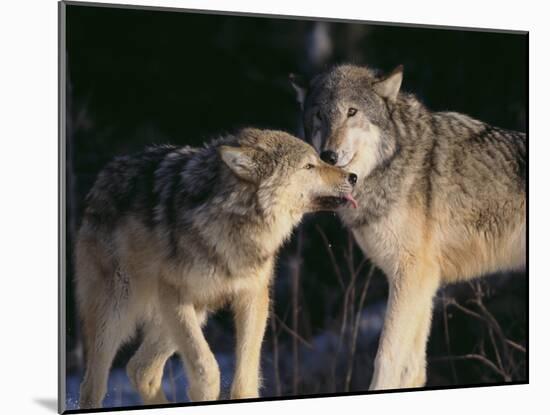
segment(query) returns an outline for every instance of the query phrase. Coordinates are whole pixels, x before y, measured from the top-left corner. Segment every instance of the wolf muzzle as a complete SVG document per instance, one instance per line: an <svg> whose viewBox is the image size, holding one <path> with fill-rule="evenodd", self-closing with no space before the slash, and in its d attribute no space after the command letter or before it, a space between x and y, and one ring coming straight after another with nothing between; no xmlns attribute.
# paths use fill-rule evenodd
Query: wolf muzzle
<svg viewBox="0 0 550 415"><path fill-rule="evenodd" d="M338 154L335 152L331 150L325 150L320 154L320 158L325 162L331 165L336 165L338 158Z"/></svg>

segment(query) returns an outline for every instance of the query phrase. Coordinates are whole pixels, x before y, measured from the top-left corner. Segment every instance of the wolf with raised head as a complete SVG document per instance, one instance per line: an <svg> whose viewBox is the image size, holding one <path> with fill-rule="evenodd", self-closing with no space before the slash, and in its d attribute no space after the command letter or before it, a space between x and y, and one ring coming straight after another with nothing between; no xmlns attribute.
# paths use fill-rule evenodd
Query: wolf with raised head
<svg viewBox="0 0 550 415"><path fill-rule="evenodd" d="M269 291L277 251L306 212L335 209L355 202L351 195L357 176L321 161L312 146L286 133L266 130L244 129L237 134L216 140L200 148L166 146L152 147L139 154L115 159L102 170L87 198L87 205L76 243L76 278L77 298L85 342L86 370L80 393L80 408L100 407L106 391L109 370L118 347L135 333L137 326L143 326L144 340L128 364L127 373L146 404L167 402L161 387L163 368L167 359L175 352L180 353L189 381L188 397L194 401L215 400L220 394L220 374L217 362L203 335L202 328L208 314L227 303L233 308L236 326L236 368L230 398L257 397L259 392L260 352L268 311Z"/></svg>
<svg viewBox="0 0 550 415"><path fill-rule="evenodd" d="M455 112L431 112L412 95L400 92L403 75L402 65L385 77L366 67L342 64L322 73L306 84L293 81L302 108L306 139L313 144L326 162L355 172L359 178L353 194L360 206L357 210L341 209L340 216L365 254L385 273L389 282L389 295L384 327L377 352L370 389L391 389L424 386L426 381L426 349L431 323L433 297L442 284L466 280L498 271L524 268L526 261L526 138L524 133L504 130Z"/></svg>

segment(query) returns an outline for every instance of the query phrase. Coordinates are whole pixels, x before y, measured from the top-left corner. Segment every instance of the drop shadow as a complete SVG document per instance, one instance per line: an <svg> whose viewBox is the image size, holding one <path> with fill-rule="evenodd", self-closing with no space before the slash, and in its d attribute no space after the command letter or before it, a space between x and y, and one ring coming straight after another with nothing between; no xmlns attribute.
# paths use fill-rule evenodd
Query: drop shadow
<svg viewBox="0 0 550 415"><path fill-rule="evenodd" d="M35 398L34 401L41 406L55 413L57 413L58 408L57 407L57 399L47 398Z"/></svg>

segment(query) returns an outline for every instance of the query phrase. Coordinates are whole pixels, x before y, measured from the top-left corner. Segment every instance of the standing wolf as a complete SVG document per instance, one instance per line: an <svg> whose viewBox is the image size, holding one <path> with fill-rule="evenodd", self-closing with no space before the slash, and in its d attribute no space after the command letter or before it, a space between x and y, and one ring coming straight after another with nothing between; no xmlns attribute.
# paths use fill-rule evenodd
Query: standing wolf
<svg viewBox="0 0 550 415"><path fill-rule="evenodd" d="M176 351L180 352L189 380L188 397L194 401L218 399L220 389L220 375L217 363L203 335L201 327L210 313L228 302L233 308L237 330L236 370L231 391L231 398L258 397L260 350L268 312L269 290L276 252L306 212L336 208L356 201L350 195L357 176L321 161L313 147L283 132L246 129L236 135L220 139L200 148L164 146L151 148L138 155L115 159L101 172L88 196L83 222L78 234L76 249L77 298L85 337L86 373L81 386L80 405L87 408L100 407L106 390L109 369L118 347L134 333L138 324L144 327L143 343L128 364L129 377L146 403L167 402L160 386L165 361Z"/></svg>
<svg viewBox="0 0 550 415"><path fill-rule="evenodd" d="M524 134L496 128L456 112L430 112L414 96L400 92L403 71L401 66L384 78L366 67L342 65L317 76L307 86L294 83L302 106L306 137L320 151L322 160L358 173L358 183L354 193L360 207L356 210L342 209L339 216L352 232L360 247L387 276L389 283L389 297L384 327L374 365L375 369L370 389L386 389L424 386L426 381L426 348L431 322L433 296L442 284L465 280L502 270L522 268L526 260L526 139Z"/></svg>

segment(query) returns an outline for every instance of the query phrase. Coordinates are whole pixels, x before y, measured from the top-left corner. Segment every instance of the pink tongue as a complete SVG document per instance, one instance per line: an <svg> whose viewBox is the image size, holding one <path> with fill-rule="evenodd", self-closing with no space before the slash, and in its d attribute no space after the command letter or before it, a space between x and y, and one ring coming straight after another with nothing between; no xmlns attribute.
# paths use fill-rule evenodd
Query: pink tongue
<svg viewBox="0 0 550 415"><path fill-rule="evenodd" d="M357 208L358 207L358 203L357 202L353 197L350 192L350 194L344 194L343 197L352 204L353 208Z"/></svg>

